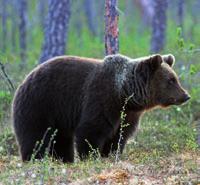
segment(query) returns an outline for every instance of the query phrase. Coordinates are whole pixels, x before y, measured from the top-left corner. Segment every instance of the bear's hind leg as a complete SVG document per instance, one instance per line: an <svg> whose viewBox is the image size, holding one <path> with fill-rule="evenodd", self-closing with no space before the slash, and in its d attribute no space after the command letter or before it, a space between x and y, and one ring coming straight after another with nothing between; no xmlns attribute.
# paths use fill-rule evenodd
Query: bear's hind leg
<svg viewBox="0 0 200 185"><path fill-rule="evenodd" d="M36 152L36 150L34 153L34 149L36 145L36 142L32 143L34 142L26 142L26 144L22 143L24 144L21 144L20 148L20 152L21 156L23 162L28 161L32 160L31 159L31 158L36 159L42 159L44 156L44 150L43 152L40 148L40 150Z"/></svg>
<svg viewBox="0 0 200 185"><path fill-rule="evenodd" d="M48 143L50 139L50 134L46 134L45 136L45 138L43 133L40 133L40 137L38 131L36 135L34 131L33 133L29 133L28 139L23 139L18 140L20 148L20 150L22 161L29 161L32 159L30 158L37 159L42 159L44 157L46 150L48 146Z"/></svg>
<svg viewBox="0 0 200 185"><path fill-rule="evenodd" d="M111 150L113 143L112 144L113 140L110 139L106 141L103 147L101 154L102 157L108 157L111 151Z"/></svg>
<svg viewBox="0 0 200 185"><path fill-rule="evenodd" d="M89 124L85 124L84 123L84 127L79 127L76 131L76 141L77 151L79 156L81 160L83 160L89 156L90 152L96 157L98 156L98 152L101 154L105 142L109 136L109 135L111 132L110 128L108 127L106 131L106 129L102 129L104 125L100 123L99 124L97 123L93 128L89 126L85 126L86 125L91 125Z"/></svg>
<svg viewBox="0 0 200 185"><path fill-rule="evenodd" d="M77 137L76 141L77 149L78 154L81 160L82 160L86 159L89 155L90 153L97 157L98 153L99 152L101 153L102 148L104 141L104 140L100 138L96 139L98 138L84 137Z"/></svg>
<svg viewBox="0 0 200 185"><path fill-rule="evenodd" d="M58 133L56 137L56 142L53 149L53 157L59 160L61 160L66 163L67 162L71 163L74 162L74 140L73 136L63 136L62 134Z"/></svg>

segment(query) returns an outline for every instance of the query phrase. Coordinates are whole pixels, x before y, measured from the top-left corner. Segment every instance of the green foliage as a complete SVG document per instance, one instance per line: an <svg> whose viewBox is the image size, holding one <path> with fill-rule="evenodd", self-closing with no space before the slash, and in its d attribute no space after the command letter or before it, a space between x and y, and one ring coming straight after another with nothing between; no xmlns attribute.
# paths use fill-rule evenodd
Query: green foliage
<svg viewBox="0 0 200 185"><path fill-rule="evenodd" d="M69 36L69 41L67 45L67 53L70 55L75 55L80 56L91 57L102 58L104 55L104 45L103 40L97 37L92 37L88 29L84 27L82 30L82 32L81 36L72 28L70 29Z"/></svg>
<svg viewBox="0 0 200 185"><path fill-rule="evenodd" d="M2 103L3 104L4 103L9 104L11 101L12 97L9 91L0 91L0 105Z"/></svg>
<svg viewBox="0 0 200 185"><path fill-rule="evenodd" d="M120 153L120 147L122 146L120 146L123 139L124 128L128 126L130 123L126 123L125 121L127 114L125 112L128 101L135 95L133 93L132 95L125 99L125 100L124 104L120 113L120 124L119 139L117 149L115 156L115 162L118 162L119 161Z"/></svg>
<svg viewBox="0 0 200 185"><path fill-rule="evenodd" d="M16 146L15 138L13 132L9 129L4 129L2 133L0 135L0 155L7 156L13 155L17 155L18 153L17 144Z"/></svg>
<svg viewBox="0 0 200 185"><path fill-rule="evenodd" d="M189 73L190 71L190 75L194 75L198 72L199 72L197 67L195 65L191 64L190 66Z"/></svg>
<svg viewBox="0 0 200 185"><path fill-rule="evenodd" d="M31 157L31 161L34 162L36 159L35 160L36 154L37 156L44 144L44 142L47 136L52 130L53 129L49 127L44 134L42 139L40 140L42 141L37 141L33 150L33 153ZM58 131L56 128L51 136L49 142L48 140L48 145L45 149L45 158L48 158L50 150L51 147L55 145L55 140L54 140Z"/></svg>
<svg viewBox="0 0 200 185"><path fill-rule="evenodd" d="M97 149L93 148L93 147L86 138L85 141L88 145L89 147L90 152L89 150L89 160L93 160L91 161L95 160L99 161L101 157L98 147Z"/></svg>
<svg viewBox="0 0 200 185"><path fill-rule="evenodd" d="M165 110L158 110L151 112L147 113L143 118L141 122L141 126L134 142L130 142L127 148L127 153L129 153L129 158L138 163L147 163L150 161L166 156L170 156L175 153L176 154L180 154L187 151L194 151L192 152L198 151L198 146L196 141L197 135L197 131L196 126L191 119L192 110L188 107L191 105L186 105L180 108L173 107L169 109Z"/></svg>
<svg viewBox="0 0 200 185"><path fill-rule="evenodd" d="M12 96L10 92L8 91L0 91L0 124L2 120L3 121L4 118L8 116L11 102L12 98Z"/></svg>
<svg viewBox="0 0 200 185"><path fill-rule="evenodd" d="M180 27L178 27L177 30L177 44L179 48L179 49L183 50L183 49L185 46L184 39L182 37L182 31Z"/></svg>

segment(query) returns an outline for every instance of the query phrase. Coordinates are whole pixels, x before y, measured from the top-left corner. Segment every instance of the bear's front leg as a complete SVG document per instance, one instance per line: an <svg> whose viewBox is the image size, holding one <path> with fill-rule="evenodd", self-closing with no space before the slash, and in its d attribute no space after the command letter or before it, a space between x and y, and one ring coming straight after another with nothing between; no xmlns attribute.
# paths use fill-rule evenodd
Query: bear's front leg
<svg viewBox="0 0 200 185"><path fill-rule="evenodd" d="M121 125L118 129L116 133L112 138L112 139L107 140L104 145L102 151L102 156L107 157L108 157L109 153L116 154L117 150L119 150L121 155L124 149L128 139L133 135L137 128L138 124L138 122L132 123L128 123L127 119L125 122L127 125L121 129Z"/></svg>
<svg viewBox="0 0 200 185"><path fill-rule="evenodd" d="M118 149L120 152L121 153L122 153L125 146L126 142L128 138L126 134L123 134L121 138L120 137L120 133L119 128L117 132L113 137L113 138L106 141L103 147L102 154L103 157L108 157L109 153L111 153L115 155Z"/></svg>
<svg viewBox="0 0 200 185"><path fill-rule="evenodd" d="M79 127L77 128L76 133L76 145L78 154L81 160L82 160L88 157L90 153L95 155L102 154L103 147L107 138L109 138L111 134L112 130L112 128L108 126L108 125L105 120L95 120L91 122L89 122L81 123Z"/></svg>

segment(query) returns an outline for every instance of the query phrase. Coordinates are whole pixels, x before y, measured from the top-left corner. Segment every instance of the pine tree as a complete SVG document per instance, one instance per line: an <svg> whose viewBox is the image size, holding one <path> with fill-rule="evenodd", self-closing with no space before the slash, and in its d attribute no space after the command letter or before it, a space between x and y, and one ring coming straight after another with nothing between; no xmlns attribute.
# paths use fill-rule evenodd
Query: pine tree
<svg viewBox="0 0 200 185"><path fill-rule="evenodd" d="M24 67L26 58L27 41L27 1L25 0L18 0L19 6L19 39L20 49L21 65L22 69Z"/></svg>
<svg viewBox="0 0 200 185"><path fill-rule="evenodd" d="M151 46L151 52L154 53L160 52L160 51L164 49L166 37L166 25L167 17L166 13L167 9L167 0L155 0L153 1L154 13L152 23L152 29Z"/></svg>
<svg viewBox="0 0 200 185"><path fill-rule="evenodd" d="M119 17L117 10L117 0L105 0L105 51L106 55L118 53L119 51L119 44L118 37L119 33L118 28L118 15Z"/></svg>
<svg viewBox="0 0 200 185"><path fill-rule="evenodd" d="M47 17L47 21L45 27L45 35L41 56L39 62L42 63L46 61L48 59L57 56L65 54L67 35L68 27L70 15L70 0L49 0L49 8Z"/></svg>

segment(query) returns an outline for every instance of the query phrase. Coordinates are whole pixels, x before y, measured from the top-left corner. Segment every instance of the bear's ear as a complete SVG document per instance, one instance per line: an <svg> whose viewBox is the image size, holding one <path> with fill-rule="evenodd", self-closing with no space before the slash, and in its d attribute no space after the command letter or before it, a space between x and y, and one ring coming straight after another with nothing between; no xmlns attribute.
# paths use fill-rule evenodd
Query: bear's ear
<svg viewBox="0 0 200 185"><path fill-rule="evenodd" d="M145 60L144 62L148 64L152 71L154 71L158 69L161 65L163 61L162 56L158 54L154 55Z"/></svg>
<svg viewBox="0 0 200 185"><path fill-rule="evenodd" d="M171 54L167 54L169 55L163 55L162 57L164 62L167 63L170 67L174 67L173 66L175 62L175 57Z"/></svg>

